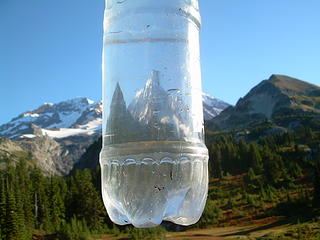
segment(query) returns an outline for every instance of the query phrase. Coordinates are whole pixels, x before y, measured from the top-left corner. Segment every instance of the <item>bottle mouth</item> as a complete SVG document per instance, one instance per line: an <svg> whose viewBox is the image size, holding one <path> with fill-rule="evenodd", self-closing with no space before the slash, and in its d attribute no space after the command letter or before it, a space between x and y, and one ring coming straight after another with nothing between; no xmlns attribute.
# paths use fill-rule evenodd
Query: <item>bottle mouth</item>
<svg viewBox="0 0 320 240"><path fill-rule="evenodd" d="M141 0L137 1L133 0L105 0L106 4L106 9L110 9L119 7L128 6L132 8L132 6L143 6L141 5L148 6L152 5L155 6L164 6L183 5L192 7L196 10L199 11L199 7L198 0L160 0L162 1L156 0Z"/></svg>

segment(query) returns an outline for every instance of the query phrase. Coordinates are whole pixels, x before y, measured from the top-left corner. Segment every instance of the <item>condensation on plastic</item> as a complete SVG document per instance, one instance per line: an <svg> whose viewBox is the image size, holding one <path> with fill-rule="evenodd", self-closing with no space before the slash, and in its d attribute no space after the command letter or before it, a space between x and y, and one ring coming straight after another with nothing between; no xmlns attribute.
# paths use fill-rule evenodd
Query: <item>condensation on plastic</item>
<svg viewBox="0 0 320 240"><path fill-rule="evenodd" d="M164 220L183 225L189 225L198 221L202 213L206 200L208 184L208 153L204 143L199 40L200 18L198 0L106 0L104 24L103 73L103 148L100 155L100 162L102 170L102 186L103 200L111 220L120 225L131 224L137 227L150 227L158 225Z"/></svg>

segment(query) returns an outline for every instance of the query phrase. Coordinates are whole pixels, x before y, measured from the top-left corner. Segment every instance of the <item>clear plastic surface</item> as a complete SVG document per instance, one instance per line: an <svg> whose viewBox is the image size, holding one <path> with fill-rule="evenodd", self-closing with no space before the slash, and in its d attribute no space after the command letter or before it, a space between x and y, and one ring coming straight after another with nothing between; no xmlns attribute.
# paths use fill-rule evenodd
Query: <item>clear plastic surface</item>
<svg viewBox="0 0 320 240"><path fill-rule="evenodd" d="M198 221L202 213L206 201L208 184L208 153L204 143L199 40L200 17L197 0L106 0L104 27L103 76L103 148L100 155L100 162L102 170L102 189L104 202L111 220L120 225L131 224L137 227L150 227L158 225L164 220L183 225L189 225Z"/></svg>

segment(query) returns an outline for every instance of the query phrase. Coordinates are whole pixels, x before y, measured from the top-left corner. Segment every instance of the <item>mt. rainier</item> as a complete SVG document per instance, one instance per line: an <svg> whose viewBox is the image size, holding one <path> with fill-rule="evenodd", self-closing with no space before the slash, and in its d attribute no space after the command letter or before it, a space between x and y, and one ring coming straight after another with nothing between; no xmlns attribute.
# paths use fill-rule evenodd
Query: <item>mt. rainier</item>
<svg viewBox="0 0 320 240"><path fill-rule="evenodd" d="M93 101L83 97L76 98L55 104L49 103L45 103L35 110L25 112L14 118L8 123L0 126L0 136L10 138L31 138L42 133L54 138L64 138L73 135L98 133L101 129L102 103L100 102L95 103ZM34 125L40 128L41 131L34 132Z"/></svg>

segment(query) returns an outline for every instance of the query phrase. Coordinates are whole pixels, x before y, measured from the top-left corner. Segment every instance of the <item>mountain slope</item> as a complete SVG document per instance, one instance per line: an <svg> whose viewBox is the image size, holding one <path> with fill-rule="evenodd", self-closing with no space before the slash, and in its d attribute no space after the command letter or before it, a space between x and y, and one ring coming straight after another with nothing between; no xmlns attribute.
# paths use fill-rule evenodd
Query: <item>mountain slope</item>
<svg viewBox="0 0 320 240"><path fill-rule="evenodd" d="M314 114L320 114L320 87L308 83L297 79L282 75L272 75L268 80L264 80L252 89L249 92L244 98L240 98L236 105L233 107L229 107L223 111L220 115L211 120L209 125L214 129L239 129L251 126L260 120L265 119L273 120L277 118L282 118L289 115Z"/></svg>

